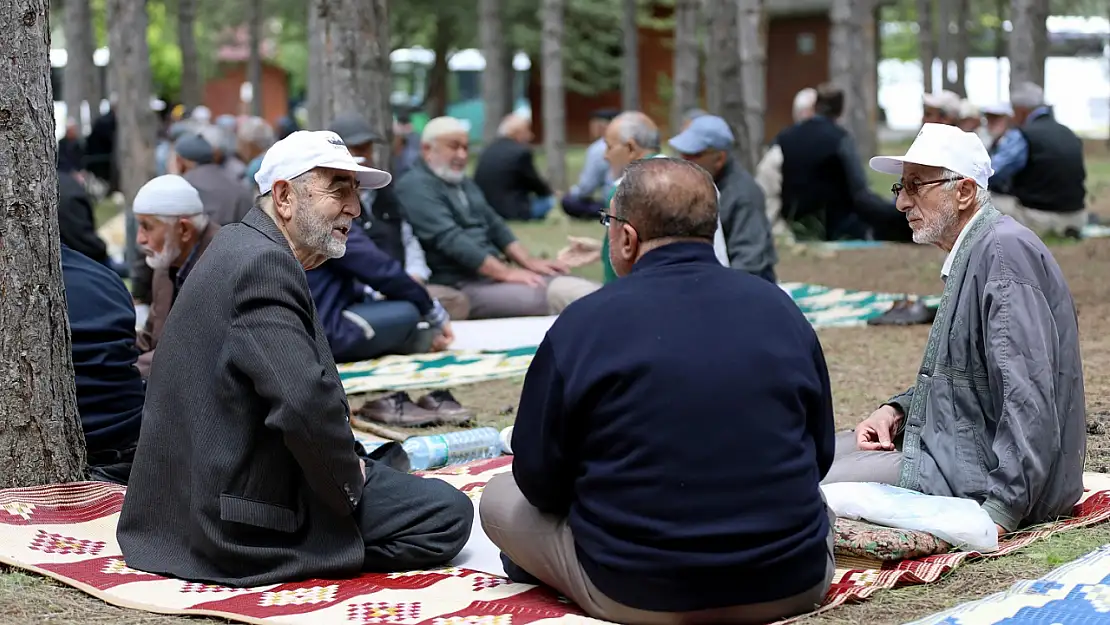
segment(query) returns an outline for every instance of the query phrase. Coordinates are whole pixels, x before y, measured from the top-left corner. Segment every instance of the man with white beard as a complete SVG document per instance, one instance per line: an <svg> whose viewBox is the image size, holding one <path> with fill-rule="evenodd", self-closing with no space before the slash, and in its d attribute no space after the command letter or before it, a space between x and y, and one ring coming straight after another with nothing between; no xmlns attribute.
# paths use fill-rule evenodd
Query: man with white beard
<svg viewBox="0 0 1110 625"><path fill-rule="evenodd" d="M154 270L151 289L151 305L143 329L137 334L137 345L141 353L137 365L143 377L148 377L153 356L168 316L183 282L221 227L206 216L198 191L181 176L169 174L152 179L139 190L132 205L137 223L137 243L146 258L146 264Z"/></svg>

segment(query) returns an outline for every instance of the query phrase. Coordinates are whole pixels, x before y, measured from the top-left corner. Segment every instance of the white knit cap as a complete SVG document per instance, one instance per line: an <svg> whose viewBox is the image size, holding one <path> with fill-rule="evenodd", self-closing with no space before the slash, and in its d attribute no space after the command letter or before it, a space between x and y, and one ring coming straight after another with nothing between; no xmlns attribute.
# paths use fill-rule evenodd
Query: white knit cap
<svg viewBox="0 0 1110 625"><path fill-rule="evenodd" d="M168 217L191 216L203 213L203 204L196 189L180 175L167 174L154 178L140 188L133 202L133 213L137 215L148 215Z"/></svg>

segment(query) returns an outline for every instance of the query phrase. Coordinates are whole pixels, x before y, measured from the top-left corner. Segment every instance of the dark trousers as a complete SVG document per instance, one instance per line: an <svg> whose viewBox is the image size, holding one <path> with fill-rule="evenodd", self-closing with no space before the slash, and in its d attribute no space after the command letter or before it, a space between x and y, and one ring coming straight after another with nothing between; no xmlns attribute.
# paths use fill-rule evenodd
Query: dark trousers
<svg viewBox="0 0 1110 625"><path fill-rule="evenodd" d="M565 213L569 216L582 219L598 219L598 213L603 209L603 204L591 198L583 198L567 195L562 200L562 207Z"/></svg>
<svg viewBox="0 0 1110 625"><path fill-rule="evenodd" d="M133 444L124 447L123 449L91 450L87 451L87 461L90 480L95 481L107 482L127 486L134 458L136 448Z"/></svg>
<svg viewBox="0 0 1110 625"><path fill-rule="evenodd" d="M363 339L333 354L338 363L356 362L373 359L389 354L422 353L428 351L433 336L429 337L430 332L422 332L418 327L421 321L421 316L415 306L408 301L366 301L349 307L347 311L356 314L368 323L374 332L372 337Z"/></svg>
<svg viewBox="0 0 1110 625"><path fill-rule="evenodd" d="M356 513L365 544L364 571L399 571L431 568L445 564L457 556L468 541L474 518L474 507L468 496L442 480L420 477L398 471L381 462L367 461L367 478L362 497Z"/></svg>

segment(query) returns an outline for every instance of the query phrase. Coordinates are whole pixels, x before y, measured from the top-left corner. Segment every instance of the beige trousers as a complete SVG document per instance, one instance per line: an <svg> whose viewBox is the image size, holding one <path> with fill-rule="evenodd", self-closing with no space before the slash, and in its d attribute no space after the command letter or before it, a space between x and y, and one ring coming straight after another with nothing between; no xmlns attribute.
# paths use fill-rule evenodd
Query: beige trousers
<svg viewBox="0 0 1110 625"><path fill-rule="evenodd" d="M461 291L457 289L443 285L427 284L425 287L431 297L438 300L447 312L452 321L467 320L470 313L470 306L468 297Z"/></svg>
<svg viewBox="0 0 1110 625"><path fill-rule="evenodd" d="M825 579L818 585L798 595L770 602L685 613L656 612L637 609L615 602L599 591L583 571L577 558L574 540L566 519L543 513L530 505L519 490L511 473L503 473L492 478L483 491L480 501L480 519L484 530L492 542L518 566L574 602L592 617L632 625L685 625L705 623L725 623L744 624L767 623L814 610L819 606L828 591L835 568L833 553L833 531L828 536L828 556ZM830 522L836 521L830 511Z"/></svg>
<svg viewBox="0 0 1110 625"><path fill-rule="evenodd" d="M470 305L469 319L481 319L536 316L544 316L559 313L576 300L597 290L601 286L594 282L574 276L558 276L548 279L546 287L534 287L520 284L497 282L486 279L461 283L458 288L467 296Z"/></svg>
<svg viewBox="0 0 1110 625"><path fill-rule="evenodd" d="M997 193L992 195L992 200L996 208L1002 213L1009 216L1041 236L1048 234L1059 236L1066 236L1069 230L1081 231L1088 222L1088 214L1086 210L1067 213L1052 212L1028 208L1022 205L1016 197Z"/></svg>
<svg viewBox="0 0 1110 625"><path fill-rule="evenodd" d="M899 485L902 461L902 452L897 450L891 451L863 451L858 449L855 432L850 430L837 433L835 439L835 449L833 462L822 484L845 482L873 482L891 485Z"/></svg>

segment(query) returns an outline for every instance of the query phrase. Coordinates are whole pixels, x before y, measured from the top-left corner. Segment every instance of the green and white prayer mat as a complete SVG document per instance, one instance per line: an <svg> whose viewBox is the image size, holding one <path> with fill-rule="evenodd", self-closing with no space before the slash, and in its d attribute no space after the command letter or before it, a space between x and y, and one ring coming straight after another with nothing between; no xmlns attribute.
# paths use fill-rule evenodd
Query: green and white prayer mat
<svg viewBox="0 0 1110 625"><path fill-rule="evenodd" d="M397 356L389 356L375 360L339 365L338 370L347 395L377 391L434 388L440 388L525 375L537 347L530 346L501 351L452 351L428 354Z"/></svg>

